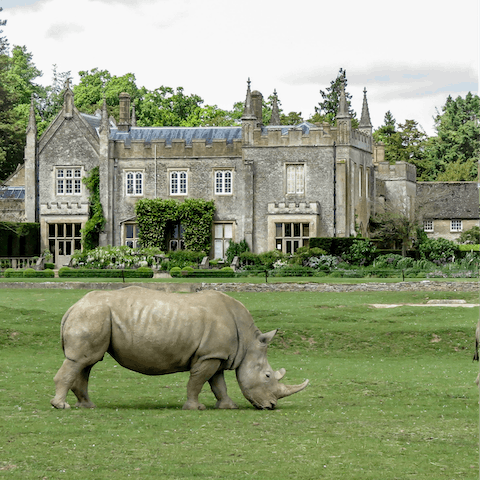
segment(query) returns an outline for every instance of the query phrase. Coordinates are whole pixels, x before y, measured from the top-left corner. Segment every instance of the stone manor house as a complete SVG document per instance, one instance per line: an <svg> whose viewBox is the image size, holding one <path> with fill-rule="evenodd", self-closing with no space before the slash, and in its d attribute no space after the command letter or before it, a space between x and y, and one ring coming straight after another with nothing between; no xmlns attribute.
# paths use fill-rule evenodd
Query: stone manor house
<svg viewBox="0 0 480 480"><path fill-rule="evenodd" d="M215 201L215 209L210 258L222 258L230 241L246 240L252 251L258 253L276 249L289 253L308 245L310 237L368 235L369 216L393 207L407 215L413 215L420 190L427 199L431 192L424 186L418 188L415 166L402 162L391 165L384 161L384 147L372 140L372 128L365 89L359 129L353 129L343 87L336 125L303 123L295 126L281 126L275 101L269 126L262 122L262 93L250 89L249 80L241 125L228 127L138 127L128 93L120 94L120 116L118 124L107 115L106 105L94 115L82 114L75 106L73 93L67 81L63 108L42 136L38 139L33 104L26 135L25 163L0 187L0 220L40 222L41 250L50 249L57 267L67 264L73 251L81 248L81 230L89 217L89 193L81 179L94 167L99 165L101 201L107 223L100 239L101 245L137 245L139 235L133 206L141 198L177 199L198 198ZM462 182L462 191L445 187L443 208L448 204L452 190L456 195L455 208L444 208L444 213L431 204L426 223L431 235L435 235L435 225L451 222L449 234L454 236L478 223L478 192L476 182ZM182 248L182 225L171 225L168 235L169 249Z"/></svg>

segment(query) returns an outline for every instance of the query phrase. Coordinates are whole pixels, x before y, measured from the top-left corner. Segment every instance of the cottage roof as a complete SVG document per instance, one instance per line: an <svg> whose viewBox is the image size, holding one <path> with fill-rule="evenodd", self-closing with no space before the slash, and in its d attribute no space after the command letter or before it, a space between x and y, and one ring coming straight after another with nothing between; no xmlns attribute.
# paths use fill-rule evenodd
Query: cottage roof
<svg viewBox="0 0 480 480"><path fill-rule="evenodd" d="M431 219L479 219L479 192L477 182L417 182L417 197L416 201L418 209L424 218Z"/></svg>

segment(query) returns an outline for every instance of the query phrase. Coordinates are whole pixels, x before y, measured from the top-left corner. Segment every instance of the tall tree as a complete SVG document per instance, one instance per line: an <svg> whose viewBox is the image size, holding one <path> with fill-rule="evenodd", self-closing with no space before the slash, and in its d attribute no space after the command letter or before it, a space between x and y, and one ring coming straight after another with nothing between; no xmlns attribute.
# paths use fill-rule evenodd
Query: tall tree
<svg viewBox="0 0 480 480"><path fill-rule="evenodd" d="M455 99L448 97L441 113L437 111L435 118L435 127L437 134L432 140L425 152L430 168L429 179L443 181L475 181L478 176L478 159L480 152L479 128L476 123L480 118L480 97L469 92L464 99L460 95Z"/></svg>
<svg viewBox="0 0 480 480"><path fill-rule="evenodd" d="M10 55L8 48L4 48L0 54L0 175L0 179L4 179L15 170L16 166L23 162L23 154L25 143L25 132L28 122L31 99L32 94L38 97L43 95L44 89L34 81L43 73L34 66L31 53L27 52L26 47L14 46Z"/></svg>
<svg viewBox="0 0 480 480"><path fill-rule="evenodd" d="M396 121L390 110L385 113L383 125L373 132L373 137L376 142L382 142L385 146L385 161L392 163L398 160L398 153L401 148L402 141L401 136L396 127Z"/></svg>
<svg viewBox="0 0 480 480"><path fill-rule="evenodd" d="M345 91L345 96L347 103L348 111L352 118L352 126L357 129L358 125L358 121L356 118L356 114L351 105L351 94L346 91L347 83L346 70L340 68L336 79L330 82L330 86L325 89L327 90L319 90L323 100L315 108L315 115L309 121L325 121L333 125L335 122L336 116L338 112L341 86L343 80Z"/></svg>

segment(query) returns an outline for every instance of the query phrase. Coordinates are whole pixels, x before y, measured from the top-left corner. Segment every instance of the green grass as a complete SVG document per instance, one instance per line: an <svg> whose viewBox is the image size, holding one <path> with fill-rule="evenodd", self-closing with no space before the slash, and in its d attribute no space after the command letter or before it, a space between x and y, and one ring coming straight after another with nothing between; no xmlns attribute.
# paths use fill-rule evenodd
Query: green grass
<svg viewBox="0 0 480 480"><path fill-rule="evenodd" d="M455 298L478 304L478 294L454 292L300 293L232 293L248 307L261 331L281 329L269 350L269 360L273 368L287 368L286 383L298 383L309 377L311 385L304 391L280 401L275 411L257 411L242 397L233 372L226 372L230 395L241 407L236 411L214 411L215 398L206 386L201 396L208 409L202 412L183 411L188 374L179 374L161 377L147 377L122 369L109 355L93 369L89 392L98 409L61 411L50 408L49 401L54 392L53 377L64 359L60 348L59 323L65 310L86 293L82 290L1 289L0 294L0 477L26 479L117 479L122 478L209 479L451 479L478 479L478 391L474 383L479 366L472 362L474 332L479 308L401 307L387 310L370 307L374 303L425 303L430 299Z"/></svg>

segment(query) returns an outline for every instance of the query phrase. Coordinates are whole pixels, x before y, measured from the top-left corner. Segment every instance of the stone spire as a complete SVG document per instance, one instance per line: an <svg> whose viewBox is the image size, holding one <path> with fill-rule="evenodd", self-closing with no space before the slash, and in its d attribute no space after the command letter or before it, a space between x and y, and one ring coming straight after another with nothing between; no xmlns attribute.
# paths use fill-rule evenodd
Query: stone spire
<svg viewBox="0 0 480 480"><path fill-rule="evenodd" d="M69 119L73 117L74 105L74 96L73 92L70 87L70 78L67 78L66 83L65 81L64 98L64 103L63 107L64 115L65 118Z"/></svg>
<svg viewBox="0 0 480 480"><path fill-rule="evenodd" d="M338 113L337 111L336 119L337 118L350 118L350 115L348 111L348 106L345 93L345 80L343 76L340 80L341 84Z"/></svg>
<svg viewBox="0 0 480 480"><path fill-rule="evenodd" d="M107 108L106 99L104 94L103 101L103 103L101 117L101 123L100 132L104 133L108 136L110 132L110 126Z"/></svg>
<svg viewBox="0 0 480 480"><path fill-rule="evenodd" d="M35 222L38 220L37 215L36 203L37 195L37 187L38 183L36 166L37 150L37 130L34 105L34 98L32 93L31 99L31 103L29 116L29 120L26 131L26 142L24 154L25 193L25 218L27 222Z"/></svg>
<svg viewBox="0 0 480 480"><path fill-rule="evenodd" d="M361 117L359 125L359 130L367 134L371 135L372 131L372 126L369 111L367 99L367 94L366 96L367 91L365 87L363 93L364 93L362 111Z"/></svg>
<svg viewBox="0 0 480 480"><path fill-rule="evenodd" d="M26 131L27 135L28 135L31 131L36 138L37 132L36 119L35 115L34 102L34 96L32 93L31 98L31 102L29 116L29 120Z"/></svg>
<svg viewBox="0 0 480 480"><path fill-rule="evenodd" d="M250 120L255 119L256 121L256 118L253 112L252 94L251 91L250 86L251 82L249 77L247 83L248 84L244 111L242 118L242 120Z"/></svg>
<svg viewBox="0 0 480 480"><path fill-rule="evenodd" d="M336 116L337 124L337 144L350 144L351 126L351 117L348 111L348 104L346 99L345 90L345 78L346 77L342 76L341 81L341 88L340 93L339 106L338 111Z"/></svg>
<svg viewBox="0 0 480 480"><path fill-rule="evenodd" d="M254 113L253 108L252 93L250 87L250 77L247 83L248 84L244 112L241 118L242 124L242 139L244 145L253 145L253 135L257 122L257 118Z"/></svg>
<svg viewBox="0 0 480 480"><path fill-rule="evenodd" d="M132 127L136 127L137 126L136 121L136 116L135 105L133 102L132 106L131 121L131 125Z"/></svg>
<svg viewBox="0 0 480 480"><path fill-rule="evenodd" d="M269 125L279 125L281 124L278 106L278 99L276 89L274 91L273 98L272 113Z"/></svg>

